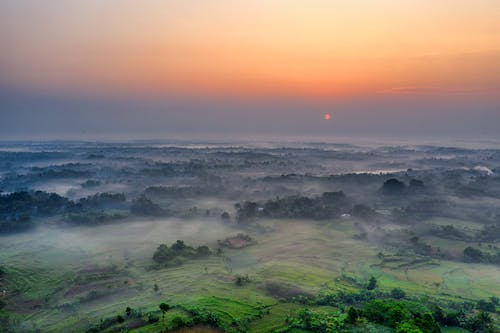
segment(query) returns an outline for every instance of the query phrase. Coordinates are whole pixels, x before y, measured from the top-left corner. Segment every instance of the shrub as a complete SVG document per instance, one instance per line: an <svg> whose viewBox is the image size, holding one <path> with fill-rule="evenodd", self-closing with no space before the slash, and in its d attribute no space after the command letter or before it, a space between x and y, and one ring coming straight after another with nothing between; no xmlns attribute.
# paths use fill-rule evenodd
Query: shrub
<svg viewBox="0 0 500 333"><path fill-rule="evenodd" d="M403 289L399 288L395 288L391 290L391 297L395 299L401 299L405 297L406 295L406 294Z"/></svg>

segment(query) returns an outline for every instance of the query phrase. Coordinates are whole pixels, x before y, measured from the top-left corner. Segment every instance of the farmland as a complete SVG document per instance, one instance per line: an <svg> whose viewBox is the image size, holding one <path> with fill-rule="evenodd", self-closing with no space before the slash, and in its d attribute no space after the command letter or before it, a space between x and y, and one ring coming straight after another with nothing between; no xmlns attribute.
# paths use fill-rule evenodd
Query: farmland
<svg viewBox="0 0 500 333"><path fill-rule="evenodd" d="M6 153L5 176L1 183L6 192L1 195L0 273L1 296L0 323L5 332L202 332L305 332L309 331L382 332L438 332L492 332L498 329L499 268L498 233L498 178L473 169L454 169L447 158L441 168L409 171L393 174L324 174L336 157L341 165L350 159L369 168L371 160L354 148L345 150L225 148L206 149L123 147L85 147L77 153L63 145L65 162L60 167L57 154L36 153L48 162L34 168L28 165L33 157ZM399 154L408 167L415 166L414 152L373 150L379 165ZM482 161L483 155L496 156L492 151L466 151ZM485 192L479 197L464 190L475 188L480 182ZM74 188L56 187L68 181ZM39 189L52 188L60 193L49 193ZM81 185L73 179L76 174L82 176ZM433 156L433 149L418 154ZM396 311L397 317L384 315ZM74 161L67 163L68 153Z"/></svg>

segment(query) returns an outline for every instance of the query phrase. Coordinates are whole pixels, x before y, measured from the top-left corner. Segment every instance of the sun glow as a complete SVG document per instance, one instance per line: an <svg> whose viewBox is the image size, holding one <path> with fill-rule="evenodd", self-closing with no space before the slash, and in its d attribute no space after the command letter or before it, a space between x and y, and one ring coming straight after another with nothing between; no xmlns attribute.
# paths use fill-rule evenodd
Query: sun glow
<svg viewBox="0 0 500 333"><path fill-rule="evenodd" d="M0 68L10 84L31 88L110 93L160 94L170 93L222 95L305 96L345 96L375 94L442 93L500 92L500 1L445 0L433 3L425 1L364 0L339 2L322 0L300 1L226 1L222 0L198 2L146 0L118 6L112 2L93 1L58 2L48 8L44 2L30 2L30 11L20 5L4 10L0 7L0 38L2 45Z"/></svg>

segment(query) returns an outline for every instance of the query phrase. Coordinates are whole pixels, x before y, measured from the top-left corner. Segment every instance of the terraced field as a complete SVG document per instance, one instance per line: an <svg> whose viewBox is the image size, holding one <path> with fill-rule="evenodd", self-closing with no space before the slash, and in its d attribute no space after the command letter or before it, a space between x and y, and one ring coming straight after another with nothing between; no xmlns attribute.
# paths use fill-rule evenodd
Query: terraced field
<svg viewBox="0 0 500 333"><path fill-rule="evenodd" d="M357 231L352 221L346 219L326 222L287 220L266 220L260 222L262 228L243 230L197 221L185 222L179 227L179 221L154 222L158 232L150 242L151 234L127 233L128 225L96 227L92 229L42 230L16 238L2 237L0 257L9 277L6 287L11 297L8 310L15 314L27 330L40 329L45 332L78 331L101 320L122 313L127 306L144 312L155 311L159 313L158 304L166 302L175 306L163 321L137 328L133 332L155 332L170 324L174 317L188 317L186 311L197 306L218 315L224 328L245 327L250 332L264 332L283 327L285 317L298 309L299 305L278 301L291 295L312 295L324 290L354 291L363 287L371 275L377 278L380 290L387 291L398 286L413 295L431 295L446 300L478 299L500 294L497 287L500 270L497 266L460 263L414 256L403 256L353 238ZM188 260L178 266L158 269L153 267L152 254L162 239L168 244L181 237L188 243L205 244L215 250L218 240L240 232L246 232L256 240L255 244L239 249L224 249L221 255L213 255L207 258ZM241 286L235 284L236 275L249 275L250 282ZM89 242L72 243L67 240L84 235L90 238ZM56 233L50 242L40 241L43 232ZM131 225L132 231L146 226ZM104 233L114 234L113 238L105 238ZM385 252L383 258L376 255L381 251ZM111 233L113 228L122 230ZM206 328L198 327L200 333Z"/></svg>

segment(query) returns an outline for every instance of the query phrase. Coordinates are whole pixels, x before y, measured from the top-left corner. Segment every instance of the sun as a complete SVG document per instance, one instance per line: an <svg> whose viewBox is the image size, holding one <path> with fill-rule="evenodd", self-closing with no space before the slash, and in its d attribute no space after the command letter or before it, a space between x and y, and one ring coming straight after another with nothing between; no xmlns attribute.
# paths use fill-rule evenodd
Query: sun
<svg viewBox="0 0 500 333"><path fill-rule="evenodd" d="M324 120L330 120L331 119L331 115L329 113L325 113L324 116Z"/></svg>

